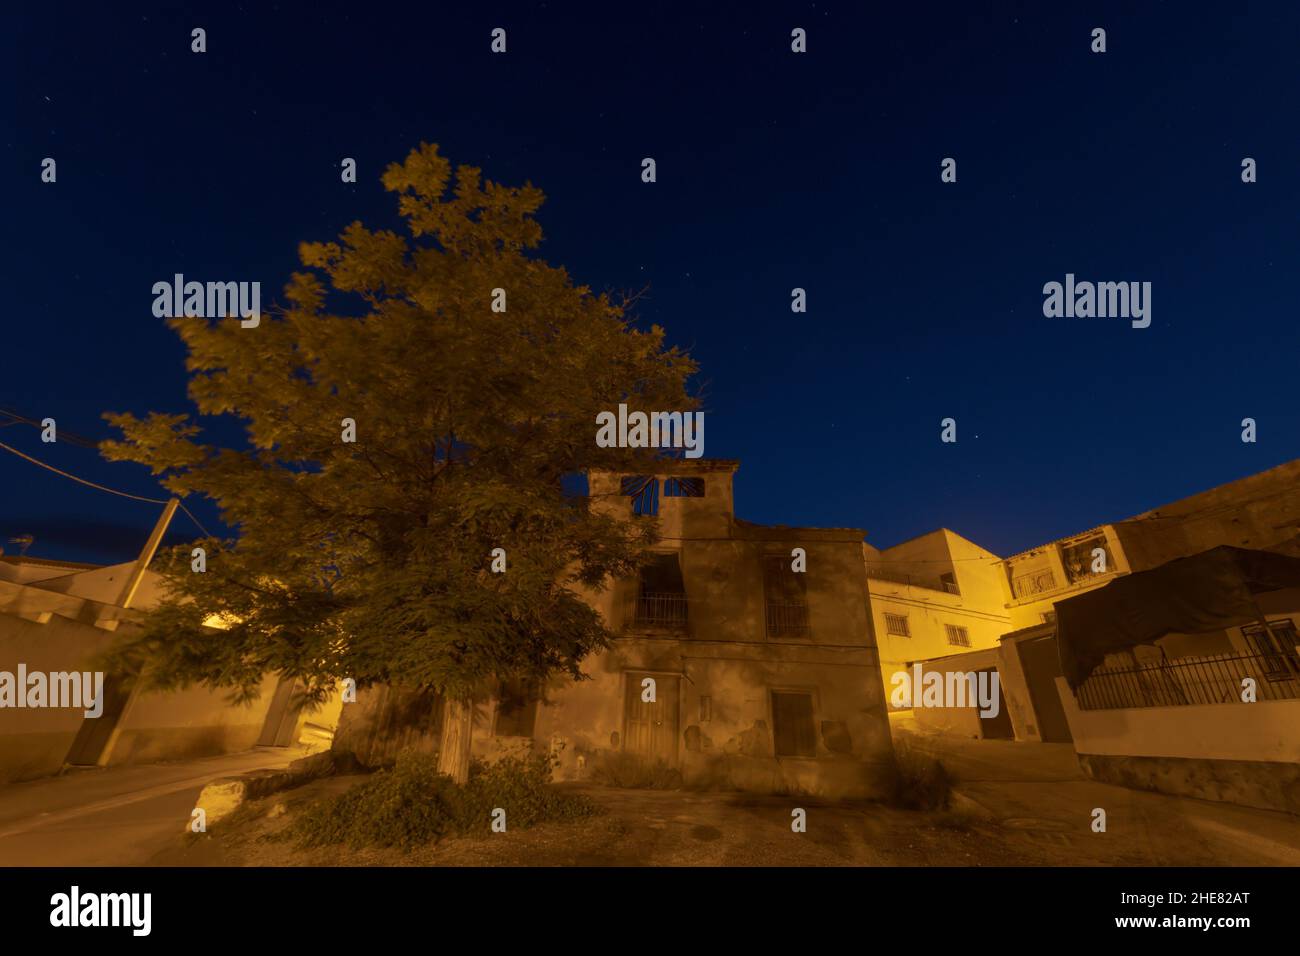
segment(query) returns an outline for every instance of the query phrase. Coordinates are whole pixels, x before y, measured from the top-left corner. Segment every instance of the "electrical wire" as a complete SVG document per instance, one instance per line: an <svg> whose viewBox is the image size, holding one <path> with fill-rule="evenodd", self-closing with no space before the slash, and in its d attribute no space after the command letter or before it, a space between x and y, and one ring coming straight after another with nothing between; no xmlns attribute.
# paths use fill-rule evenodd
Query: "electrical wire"
<svg viewBox="0 0 1300 956"><path fill-rule="evenodd" d="M166 499L156 499L124 492L95 483L50 465L20 451L0 441L0 448L56 474L88 487L122 497L142 502L165 505L170 502ZM178 507L183 511L207 538L212 536L181 501L177 500Z"/></svg>

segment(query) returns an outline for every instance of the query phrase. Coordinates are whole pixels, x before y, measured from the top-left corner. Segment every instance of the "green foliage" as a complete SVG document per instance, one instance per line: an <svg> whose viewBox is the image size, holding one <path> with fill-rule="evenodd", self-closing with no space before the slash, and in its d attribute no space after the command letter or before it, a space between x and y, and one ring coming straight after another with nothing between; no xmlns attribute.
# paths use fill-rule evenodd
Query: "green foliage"
<svg viewBox="0 0 1300 956"><path fill-rule="evenodd" d="M189 394L201 416L227 417L243 426L247 442L236 449L202 442L199 421L179 414L106 414L123 438L103 445L106 458L145 463L173 493L207 495L238 534L234 541L205 540L207 572L190 572L190 544L158 559L169 593L140 638L120 644L107 664L143 671L149 686L166 690L198 682L251 698L268 671L299 677L313 700L324 699L340 678L428 687L455 697L474 693L490 678L543 679L553 673L579 677L581 661L610 638L598 614L574 592L631 572L655 535L654 521L622 522L563 492L562 479L589 470L646 471L656 451L596 447L596 415L623 402L638 410L687 410L697 405L685 389L695 363L665 342L661 328L635 329L622 302L574 284L566 272L538 258L540 190L482 182L479 169L451 166L432 145L422 145L381 177L397 197L406 234L350 224L335 243L304 243L281 306L265 311L258 328L241 328L239 320L171 319L188 350ZM499 546L507 551L508 573L489 573L490 554ZM490 311L495 288L507 290L507 312ZM344 417L356 420L356 442L340 440ZM204 625L216 616L228 626L220 633Z"/></svg>
<svg viewBox="0 0 1300 956"><path fill-rule="evenodd" d="M542 822L577 820L597 813L597 807L580 796L559 792L550 784L551 764L545 755L507 758L490 765L474 762L468 784L460 788L438 771L436 755L408 751L399 754L395 767L377 773L342 794L321 801L304 811L287 834L302 848L334 844L356 847L397 847L408 850L451 835L491 832L491 815L495 808L505 809L507 830L528 828Z"/></svg>
<svg viewBox="0 0 1300 956"><path fill-rule="evenodd" d="M620 788L668 790L679 789L683 786L682 776L678 770L661 759L651 760L636 754L623 751L610 751L598 754L592 764L591 777L593 781L607 786Z"/></svg>
<svg viewBox="0 0 1300 956"><path fill-rule="evenodd" d="M946 769L939 760L918 750L904 741L895 741L895 757L898 772L895 781L894 802L907 809L926 810L943 810L948 804L952 781Z"/></svg>

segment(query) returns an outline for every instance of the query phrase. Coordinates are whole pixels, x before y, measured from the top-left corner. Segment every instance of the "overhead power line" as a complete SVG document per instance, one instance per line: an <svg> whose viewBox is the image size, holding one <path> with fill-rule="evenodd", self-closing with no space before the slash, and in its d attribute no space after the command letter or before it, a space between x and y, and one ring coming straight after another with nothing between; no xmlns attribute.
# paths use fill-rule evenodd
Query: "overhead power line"
<svg viewBox="0 0 1300 956"><path fill-rule="evenodd" d="M40 429L44 428L42 422L23 415L8 408L0 408L0 415L11 420L6 422L0 422L0 427L16 424L25 424ZM93 449L98 449L100 443L92 439L87 438L60 428L59 433L59 440L76 446Z"/></svg>
<svg viewBox="0 0 1300 956"><path fill-rule="evenodd" d="M85 486L124 498L149 503L164 505L168 504L168 499L156 499L124 492L87 480L43 462L0 441L0 448L40 467ZM213 537L182 502L178 500L179 507L206 537Z"/></svg>

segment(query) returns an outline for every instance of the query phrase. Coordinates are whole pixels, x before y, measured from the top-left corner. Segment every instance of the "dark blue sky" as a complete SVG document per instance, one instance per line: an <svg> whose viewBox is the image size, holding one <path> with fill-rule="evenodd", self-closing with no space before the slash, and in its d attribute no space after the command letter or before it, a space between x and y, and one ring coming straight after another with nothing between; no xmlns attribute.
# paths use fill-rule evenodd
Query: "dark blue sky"
<svg viewBox="0 0 1300 956"><path fill-rule="evenodd" d="M181 343L151 312L153 282L172 277L258 280L273 298L295 267L298 241L331 239L351 220L392 228L400 222L377 176L422 140L510 185L528 179L545 190L543 255L594 288L651 288L641 317L661 324L702 363L708 457L738 457L737 514L754 522L863 527L878 547L945 525L1005 555L1298 457L1296 236L1300 233L1299 10L1294 4L896 4L852 4L419 4L407 12L374 4L55 5L18 15L3 49L14 91L5 128L7 267L0 405L93 439L109 437L102 411L188 410ZM31 554L95 561L125 560L137 553L159 509L83 488L0 452L0 544L25 531L37 537ZM1152 282L1152 327L1134 330L1125 319L1045 319L1042 286L1070 272L1083 279ZM16 425L0 429L0 440L87 478L142 495L162 496L147 472ZM359 184L340 183L340 159L358 159ZM510 52L492 56L488 33L506 27ZM39 182L42 157L57 158L58 184ZM808 289L809 313L790 313L793 286ZM939 182L942 157L958 159L958 183ZM1242 157L1259 161L1259 183L1240 182ZM1094 26L1108 29L1108 53L1089 53ZM958 420L958 443L939 442L941 418ZM807 29L809 53L790 53L790 30ZM208 53L190 53L192 27L208 30ZM1241 443L1240 421L1258 419L1259 443ZM640 182L642 157L658 160L658 183Z"/></svg>

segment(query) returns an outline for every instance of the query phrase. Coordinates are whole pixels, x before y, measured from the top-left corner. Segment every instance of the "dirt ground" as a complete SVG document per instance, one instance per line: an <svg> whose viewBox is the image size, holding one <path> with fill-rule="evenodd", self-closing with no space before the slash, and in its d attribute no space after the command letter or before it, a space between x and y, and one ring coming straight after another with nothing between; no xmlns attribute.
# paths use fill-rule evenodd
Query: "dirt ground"
<svg viewBox="0 0 1300 956"><path fill-rule="evenodd" d="M345 789L361 778L341 777L324 780L250 804L235 818L213 824L208 834L187 838L150 861L153 865L298 866L767 866L1013 865L1047 862L998 838L997 827L973 823L960 813L921 813L867 805L822 804L808 798L743 794L569 787L598 803L606 812L590 819L472 838L455 838L411 852L335 847L301 851L275 836L320 796ZM799 806L807 811L807 833L792 832L790 811Z"/></svg>
<svg viewBox="0 0 1300 956"><path fill-rule="evenodd" d="M312 812L318 799L353 786L361 777L331 777L245 805L234 817L214 823L207 834L183 837L148 861L157 866L1003 866L1300 865L1300 820L1290 815L1109 786L1084 779L1068 746L913 737L911 743L941 759L956 781L952 806L944 812L911 811L876 803L831 803L808 797L563 785L597 803L604 812L593 818L471 838L454 838L410 852L340 847L299 850L279 835L298 814ZM806 833L792 832L791 811L806 810ZM1092 813L1098 806L1107 810L1106 832L1095 832Z"/></svg>

